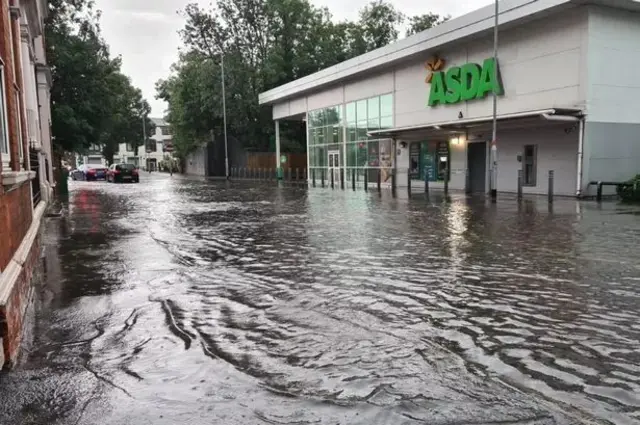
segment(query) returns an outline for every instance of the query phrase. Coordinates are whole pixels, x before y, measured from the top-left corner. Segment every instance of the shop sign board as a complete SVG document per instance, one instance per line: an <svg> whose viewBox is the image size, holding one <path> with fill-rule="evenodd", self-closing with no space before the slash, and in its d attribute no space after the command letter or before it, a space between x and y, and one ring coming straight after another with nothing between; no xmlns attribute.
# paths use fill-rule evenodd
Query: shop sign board
<svg viewBox="0 0 640 425"><path fill-rule="evenodd" d="M482 65L474 63L470 63L460 66L452 67L445 71L441 71L433 72L430 79L431 86L428 104L431 108L438 105L453 104L473 100L482 99L494 92L498 95L502 95L504 93L499 71L496 60L492 57L485 60Z"/></svg>

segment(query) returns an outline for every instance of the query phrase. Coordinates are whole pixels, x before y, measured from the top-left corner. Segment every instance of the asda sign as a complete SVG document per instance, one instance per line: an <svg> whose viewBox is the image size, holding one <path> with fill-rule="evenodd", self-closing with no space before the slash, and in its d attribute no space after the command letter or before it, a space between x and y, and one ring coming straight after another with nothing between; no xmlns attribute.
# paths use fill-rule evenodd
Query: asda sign
<svg viewBox="0 0 640 425"><path fill-rule="evenodd" d="M495 58L489 58L484 61L482 65L474 63L469 63L459 67L453 67L445 71L434 72L431 76L431 87L428 105L432 107L443 104L456 104L461 102L484 98L494 92L498 95L503 95L503 90L502 83L498 72L496 72L498 66Z"/></svg>

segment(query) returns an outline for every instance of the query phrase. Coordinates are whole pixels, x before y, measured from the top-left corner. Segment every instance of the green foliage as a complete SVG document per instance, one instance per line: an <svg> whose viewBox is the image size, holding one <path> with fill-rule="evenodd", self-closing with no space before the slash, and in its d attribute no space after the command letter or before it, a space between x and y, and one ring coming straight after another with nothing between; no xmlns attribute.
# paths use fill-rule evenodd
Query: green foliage
<svg viewBox="0 0 640 425"><path fill-rule="evenodd" d="M640 173L632 179L628 181L626 186L618 186L617 192L621 199L625 202L636 203L640 203Z"/></svg>
<svg viewBox="0 0 640 425"><path fill-rule="evenodd" d="M101 144L106 159L111 161L119 143L131 142L138 147L143 144L142 118L149 114L150 108L139 90L133 87L129 78L121 74L121 58L111 58L108 48L101 36L99 24L100 13L94 10L93 0L50 0L50 12L45 25L47 41L47 54L52 74L53 84L51 92L52 108L52 127L54 149L58 152L83 152L93 143ZM147 119L148 128L152 130L153 124Z"/></svg>
<svg viewBox="0 0 640 425"><path fill-rule="evenodd" d="M426 13L428 14L419 15L409 18L409 26L406 33L407 37L414 34L430 29L447 21L450 19L450 16L446 16L442 17L436 14L430 13Z"/></svg>
<svg viewBox="0 0 640 425"><path fill-rule="evenodd" d="M260 93L352 58L395 41L399 34L398 28L405 16L384 0L375 0L362 9L357 22L334 22L328 9L315 7L307 0L218 0L214 9L206 11L196 4L190 4L182 12L187 22L181 34L184 44L179 60L174 66L171 76L157 83L157 97L168 102L167 120L173 128L175 155L181 159L208 141L221 138L223 133L222 84L221 64L224 59L226 95L227 126L230 139L240 140L246 148L254 150L273 150L275 136L271 108L258 106L258 97ZM305 151L306 127L301 121L281 122L281 136L284 148L290 151ZM432 26L446 19L430 14L433 18ZM411 22L423 22L417 16Z"/></svg>

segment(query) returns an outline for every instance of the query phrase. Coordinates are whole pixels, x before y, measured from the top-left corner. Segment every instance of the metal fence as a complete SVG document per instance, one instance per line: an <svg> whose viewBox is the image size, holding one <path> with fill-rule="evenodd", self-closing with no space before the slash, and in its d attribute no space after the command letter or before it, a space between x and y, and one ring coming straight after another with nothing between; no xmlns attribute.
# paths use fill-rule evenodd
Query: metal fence
<svg viewBox="0 0 640 425"><path fill-rule="evenodd" d="M40 156L38 151L30 147L29 152L30 167L32 171L35 171L36 177L31 181L32 187L32 198L34 207L41 201L40 178L39 174L40 170L39 158Z"/></svg>

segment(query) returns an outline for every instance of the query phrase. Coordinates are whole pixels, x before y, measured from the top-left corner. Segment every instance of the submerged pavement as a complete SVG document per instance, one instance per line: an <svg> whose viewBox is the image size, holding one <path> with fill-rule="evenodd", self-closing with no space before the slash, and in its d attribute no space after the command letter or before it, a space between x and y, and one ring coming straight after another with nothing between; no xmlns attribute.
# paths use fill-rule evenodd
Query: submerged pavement
<svg viewBox="0 0 640 425"><path fill-rule="evenodd" d="M542 198L518 202L502 197L496 206L482 199L396 199L372 193L191 180L154 174L136 185L115 185L98 182L74 182L64 217L46 221L44 280L35 287L33 332L26 338L23 361L15 370L0 375L0 424L533 424L638 424L640 417L640 208L557 200L551 212Z"/></svg>

